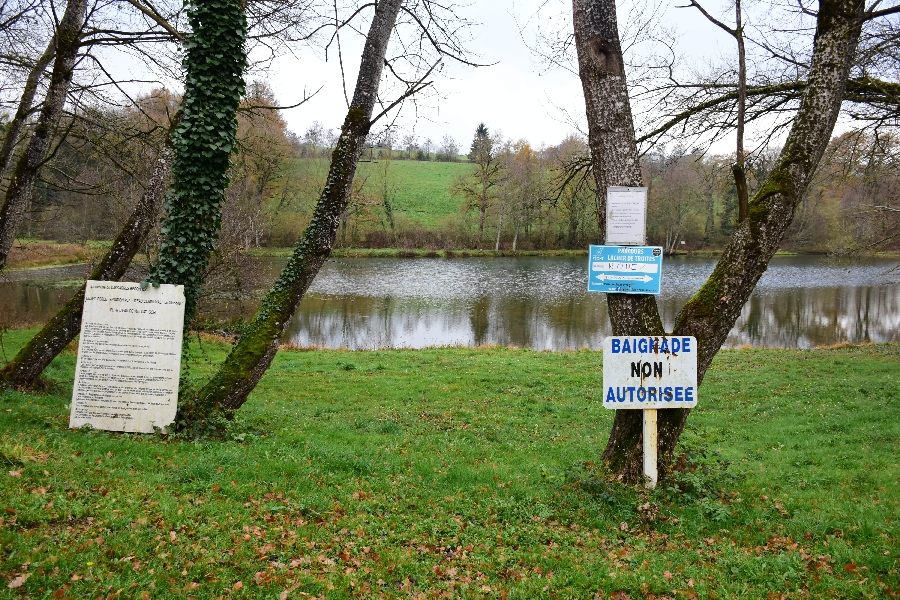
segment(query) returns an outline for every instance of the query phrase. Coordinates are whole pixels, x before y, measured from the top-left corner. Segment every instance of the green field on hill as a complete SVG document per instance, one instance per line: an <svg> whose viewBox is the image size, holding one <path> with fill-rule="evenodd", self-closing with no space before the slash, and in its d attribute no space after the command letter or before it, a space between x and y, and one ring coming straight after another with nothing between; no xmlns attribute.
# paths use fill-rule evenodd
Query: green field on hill
<svg viewBox="0 0 900 600"><path fill-rule="evenodd" d="M388 193L395 214L428 227L435 226L444 218L458 213L462 199L452 195L451 188L456 177L469 175L475 169L472 164L465 162L445 162L377 159L373 161L360 161L355 180L357 185L363 184L363 191L375 195L380 199L383 193L386 172ZM295 170L309 169L308 159L296 159ZM323 178L326 169L316 165ZM323 159L313 159L319 162Z"/></svg>
<svg viewBox="0 0 900 600"><path fill-rule="evenodd" d="M900 344L817 350L740 350L720 352L710 369L684 436L676 475L652 493L616 482L597 463L613 418L596 396L603 355L596 352L538 352L500 348L375 351L282 351L223 439L191 439L67 429L75 356L68 350L49 367L44 392L3 391L0 395L0 567L4 597L55 598L657 598L897 598L900 592ZM193 345L188 378L201 380L224 357L228 344L206 339ZM2 342L9 357L33 332L7 331Z"/></svg>

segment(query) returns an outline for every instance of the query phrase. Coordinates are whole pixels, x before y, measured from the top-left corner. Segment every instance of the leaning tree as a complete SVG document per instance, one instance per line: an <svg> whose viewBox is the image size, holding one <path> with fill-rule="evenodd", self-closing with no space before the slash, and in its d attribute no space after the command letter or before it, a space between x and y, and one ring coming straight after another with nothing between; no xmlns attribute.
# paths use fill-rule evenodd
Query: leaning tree
<svg viewBox="0 0 900 600"><path fill-rule="evenodd" d="M374 123L432 84L430 78L447 57L468 63L459 33L468 23L454 14L452 4L449 8L431 0L382 0L375 5L365 42L354 92L332 156L327 178L308 227L304 231L283 271L264 298L258 311L216 374L204 385L196 389L182 387L175 427L186 429L196 428L211 417L231 417L246 401L274 358L289 320L333 248L341 217L347 206L360 153ZM381 77L386 68L399 90L392 100L387 100ZM345 22L335 22L335 36L364 9L373 7L366 3ZM399 52L393 56L387 55L392 34L397 33Z"/></svg>
<svg viewBox="0 0 900 600"><path fill-rule="evenodd" d="M820 0L817 11L812 11L816 21L815 36L808 72L790 130L773 170L749 202L748 216L740 223L709 279L682 309L671 332L665 331L654 296L613 294L606 296L614 335L656 336L679 335L698 338L698 378L700 382L778 247L830 139L843 100L864 21L878 15L866 10L863 0ZM638 186L642 184L614 0L573 0L573 19L579 71L585 98L593 174L597 185L600 214L605 214L605 189L610 186ZM642 477L642 411L617 411L603 458L614 471L635 482ZM690 409L667 409L659 411L659 447L663 475L688 418Z"/></svg>

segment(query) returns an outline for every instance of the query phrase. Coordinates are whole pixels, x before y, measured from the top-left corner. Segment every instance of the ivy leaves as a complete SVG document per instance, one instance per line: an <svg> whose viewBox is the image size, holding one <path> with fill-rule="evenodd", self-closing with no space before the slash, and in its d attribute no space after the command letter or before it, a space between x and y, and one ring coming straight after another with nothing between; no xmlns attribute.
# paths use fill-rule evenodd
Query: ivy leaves
<svg viewBox="0 0 900 600"><path fill-rule="evenodd" d="M230 155L234 147L237 124L235 113L245 89L243 73L247 63L245 45L247 23L242 3L237 0L195 0L189 7L189 18L192 34L184 44L185 93L181 109L181 120L172 135L175 152L172 188L166 200L162 232L163 240L159 258L147 280L152 284L168 283L185 285L186 301L185 321L189 321L194 313L203 275L218 235L224 191L227 186Z"/></svg>

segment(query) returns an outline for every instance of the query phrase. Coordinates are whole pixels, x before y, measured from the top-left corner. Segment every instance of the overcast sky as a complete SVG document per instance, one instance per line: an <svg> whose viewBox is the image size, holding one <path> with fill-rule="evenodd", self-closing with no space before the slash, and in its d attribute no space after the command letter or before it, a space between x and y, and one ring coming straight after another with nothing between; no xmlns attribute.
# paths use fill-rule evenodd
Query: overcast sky
<svg viewBox="0 0 900 600"><path fill-rule="evenodd" d="M481 24L472 30L473 40L469 46L481 63L498 63L491 66L476 68L448 64L449 77L438 78L437 90L442 98L434 98L416 111L407 105L397 121L404 133L412 131L422 140L429 137L437 142L448 133L466 150L477 125L483 121L491 131L501 130L507 138L528 140L535 146L555 144L575 130L560 107L577 116L583 115L584 105L579 79L563 70L545 70L526 44L534 45L534 13L543 0L477 0L458 12ZM347 111L335 52L331 52L328 62L311 55L279 59L269 72L269 81L281 105L290 105L302 98L304 90L310 91L324 86L317 96L303 106L283 113L291 129L301 135L314 119L329 127L338 129ZM683 51L712 56L730 51L727 37L696 16L692 10L669 8L664 19L676 23L683 34L679 44ZM344 39L343 57L347 75L348 94L352 95L360 46ZM569 6L568 0L559 5Z"/></svg>

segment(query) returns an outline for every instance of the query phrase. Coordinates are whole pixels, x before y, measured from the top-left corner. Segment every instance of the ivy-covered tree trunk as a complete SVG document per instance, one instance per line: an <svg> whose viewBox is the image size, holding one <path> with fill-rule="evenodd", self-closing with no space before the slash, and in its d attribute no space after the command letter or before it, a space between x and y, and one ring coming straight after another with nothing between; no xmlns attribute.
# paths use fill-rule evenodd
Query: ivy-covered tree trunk
<svg viewBox="0 0 900 600"><path fill-rule="evenodd" d="M228 184L228 167L237 129L236 110L245 89L243 71L246 66L245 44L247 24L243 0L197 0L190 3L189 18L192 33L184 45L185 91L180 111L181 119L171 136L175 154L172 169L173 180L171 190L166 198L160 255L148 278L149 283L184 285L185 301L185 326L192 320L205 271L219 232L224 191Z"/></svg>
<svg viewBox="0 0 900 600"><path fill-rule="evenodd" d="M31 113L35 97L40 80L46 69L55 56L56 42L55 34L49 42L45 50L32 67L26 79L16 112L12 119L7 125L2 146L0 146L0 174L4 173L10 162L14 148L19 139L22 130L28 117Z"/></svg>
<svg viewBox="0 0 900 600"><path fill-rule="evenodd" d="M842 102L863 19L862 0L821 0L809 79L797 115L776 167L750 202L748 217L739 227L709 279L679 313L673 335L694 335L698 341L698 377L700 382L781 241L830 138ZM637 159L613 0L573 0L573 15L580 73L585 95L594 174L600 191L600 214L605 214L605 189L611 185L638 185ZM603 459L617 472L632 482L641 479L642 440L641 411L617 411ZM664 331L654 297L609 294L608 302L614 335L662 335ZM668 409L658 412L658 426L661 475L665 474L690 410Z"/></svg>
<svg viewBox="0 0 900 600"><path fill-rule="evenodd" d="M55 60L47 93L29 144L18 161L7 188L3 204L0 208L0 270L4 267L18 230L24 218L26 208L40 170L44 162L57 124L61 116L72 78L81 38L81 33L86 11L86 0L69 0L55 35Z"/></svg>
<svg viewBox="0 0 900 600"><path fill-rule="evenodd" d="M151 227L157 221L172 160L172 150L167 144L161 152L147 186L132 214L118 235L110 249L89 276L88 280L114 281L119 279L125 272ZM0 382L18 387L32 385L50 363L80 332L85 290L84 284L79 290L49 322L0 371Z"/></svg>
<svg viewBox="0 0 900 600"><path fill-rule="evenodd" d="M260 308L244 334L213 378L200 391L183 393L176 422L181 427L190 427L207 417L218 414L229 417L242 406L269 366L280 344L282 333L300 301L332 250L342 215L346 207L363 143L369 129L380 81L388 43L403 0L382 0L376 4L374 17L367 36L353 98L333 154L327 179L311 220L298 243L288 263L263 301Z"/></svg>

